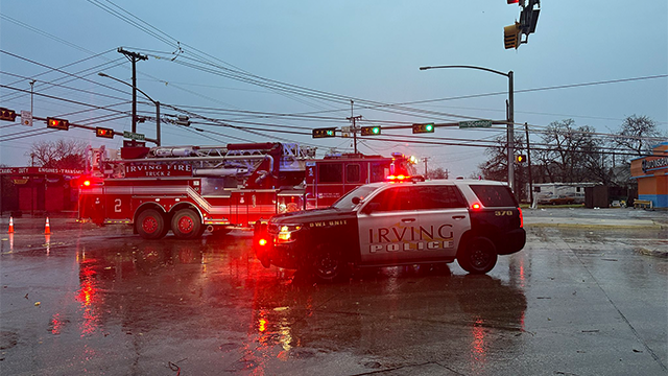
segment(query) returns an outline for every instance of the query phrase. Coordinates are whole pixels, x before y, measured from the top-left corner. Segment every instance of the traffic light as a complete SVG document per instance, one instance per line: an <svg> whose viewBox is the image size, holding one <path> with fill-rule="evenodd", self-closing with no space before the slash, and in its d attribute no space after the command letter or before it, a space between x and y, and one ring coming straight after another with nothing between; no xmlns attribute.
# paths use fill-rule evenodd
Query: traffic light
<svg viewBox="0 0 668 376"><path fill-rule="evenodd" d="M520 155L516 155L516 162L518 163L522 163L526 162L527 158L527 156L522 154L518 154Z"/></svg>
<svg viewBox="0 0 668 376"><path fill-rule="evenodd" d="M412 133L433 133L434 131L434 124L432 123L426 123L422 124L413 124L412 127Z"/></svg>
<svg viewBox="0 0 668 376"><path fill-rule="evenodd" d="M16 117L16 114L14 110L12 110L4 108L0 108L0 120L4 120L14 122Z"/></svg>
<svg viewBox="0 0 668 376"><path fill-rule="evenodd" d="M505 49L515 48L516 49L519 47L521 30L520 24L516 22L515 24L504 27L504 39Z"/></svg>
<svg viewBox="0 0 668 376"><path fill-rule="evenodd" d="M69 128L69 122L68 120L55 118L48 117L47 120L47 128L52 128L62 130L68 130Z"/></svg>
<svg viewBox="0 0 668 376"><path fill-rule="evenodd" d="M335 137L336 135L336 128L319 128L317 129L313 129L312 132L312 137L315 138L322 138Z"/></svg>
<svg viewBox="0 0 668 376"><path fill-rule="evenodd" d="M96 137L106 138L113 139L114 135L114 133L113 129L108 128L96 127Z"/></svg>
<svg viewBox="0 0 668 376"><path fill-rule="evenodd" d="M368 136L377 135L381 134L381 127L379 126L364 126L366 127L361 127L361 135L364 136Z"/></svg>

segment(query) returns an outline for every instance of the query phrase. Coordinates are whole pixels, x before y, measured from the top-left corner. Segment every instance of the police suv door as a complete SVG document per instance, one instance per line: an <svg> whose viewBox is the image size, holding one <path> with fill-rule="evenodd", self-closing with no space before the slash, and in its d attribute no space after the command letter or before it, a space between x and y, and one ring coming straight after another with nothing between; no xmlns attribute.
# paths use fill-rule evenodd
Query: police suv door
<svg viewBox="0 0 668 376"><path fill-rule="evenodd" d="M410 185L397 184L389 186L372 198L369 202L365 203L358 213L358 221L361 262L365 264L391 264L409 260L416 255L417 247L412 240L419 230L420 198Z"/></svg>
<svg viewBox="0 0 668 376"><path fill-rule="evenodd" d="M422 209L420 214L421 238L431 240L426 243L426 247L431 251L427 257L454 258L462 235L471 228L471 220L466 201L455 185L438 184L440 185L423 185L416 188L421 199Z"/></svg>

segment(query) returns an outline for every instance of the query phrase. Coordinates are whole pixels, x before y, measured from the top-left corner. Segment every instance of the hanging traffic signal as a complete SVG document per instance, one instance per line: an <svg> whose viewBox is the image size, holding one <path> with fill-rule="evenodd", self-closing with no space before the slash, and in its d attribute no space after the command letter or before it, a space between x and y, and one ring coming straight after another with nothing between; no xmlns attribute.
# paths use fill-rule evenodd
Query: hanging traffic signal
<svg viewBox="0 0 668 376"><path fill-rule="evenodd" d="M516 162L518 163L522 163L526 162L527 158L526 155L520 154L518 155L516 155Z"/></svg>
<svg viewBox="0 0 668 376"><path fill-rule="evenodd" d="M312 138L322 138L335 137L336 135L336 128L321 128L317 129L313 129L312 132Z"/></svg>
<svg viewBox="0 0 668 376"><path fill-rule="evenodd" d="M379 126L364 126L366 127L361 127L361 135L364 136L370 136L377 135L381 134L381 127Z"/></svg>
<svg viewBox="0 0 668 376"><path fill-rule="evenodd" d="M504 27L504 39L505 49L515 48L516 49L519 47L521 30L520 24L516 22L515 24Z"/></svg>
<svg viewBox="0 0 668 376"><path fill-rule="evenodd" d="M432 123L426 123L422 124L413 124L412 127L412 133L433 133L434 131L434 124Z"/></svg>
<svg viewBox="0 0 668 376"><path fill-rule="evenodd" d="M113 139L114 135L114 133L113 129L108 128L96 127L96 137L106 138Z"/></svg>
<svg viewBox="0 0 668 376"><path fill-rule="evenodd" d="M48 117L47 120L47 128L52 128L62 130L68 130L69 128L69 122L68 120L55 118Z"/></svg>
<svg viewBox="0 0 668 376"><path fill-rule="evenodd" d="M4 108L0 108L0 120L4 120L14 122L16 117L16 114L14 110L12 110Z"/></svg>

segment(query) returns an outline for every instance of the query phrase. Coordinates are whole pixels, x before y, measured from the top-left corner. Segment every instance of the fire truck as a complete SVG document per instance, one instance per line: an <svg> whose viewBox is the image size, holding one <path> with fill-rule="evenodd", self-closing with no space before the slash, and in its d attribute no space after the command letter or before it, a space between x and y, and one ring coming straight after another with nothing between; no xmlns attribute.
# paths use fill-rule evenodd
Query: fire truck
<svg viewBox="0 0 668 376"><path fill-rule="evenodd" d="M125 147L115 153L103 148L89 150L87 173L80 181L79 190L78 221L84 222L90 221L99 225L114 224L131 224L135 232L147 239L160 239L170 231L179 239L199 238L205 231L226 233L234 229L250 229L258 221L262 222L279 213L330 206L337 199L357 186L387 179L401 179L412 174L415 170L410 160L399 153L394 153L391 158L356 154L331 154L317 160L314 148L303 147L295 143L262 143L230 144L222 146Z"/></svg>

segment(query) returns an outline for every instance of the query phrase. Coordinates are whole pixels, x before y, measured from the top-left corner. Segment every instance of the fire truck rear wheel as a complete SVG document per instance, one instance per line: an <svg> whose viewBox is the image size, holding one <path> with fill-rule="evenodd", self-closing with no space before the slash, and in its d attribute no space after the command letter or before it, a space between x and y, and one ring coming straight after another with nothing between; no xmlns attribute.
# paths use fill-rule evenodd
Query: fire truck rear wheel
<svg viewBox="0 0 668 376"><path fill-rule="evenodd" d="M149 209L140 213L137 219L136 229L140 236L146 239L159 239L165 236L165 221L161 213L153 209Z"/></svg>
<svg viewBox="0 0 668 376"><path fill-rule="evenodd" d="M189 209L184 209L175 213L171 222L171 228L174 235L180 239L194 239L200 237L204 229L198 214L194 211Z"/></svg>

